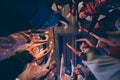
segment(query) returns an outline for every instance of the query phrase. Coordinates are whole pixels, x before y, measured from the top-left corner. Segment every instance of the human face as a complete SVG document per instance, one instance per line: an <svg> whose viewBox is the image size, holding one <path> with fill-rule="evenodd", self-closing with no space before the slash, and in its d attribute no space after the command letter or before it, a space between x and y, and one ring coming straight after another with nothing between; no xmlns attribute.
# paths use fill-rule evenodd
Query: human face
<svg viewBox="0 0 120 80"><path fill-rule="evenodd" d="M74 73L78 75L80 74L79 70L78 69L74 69Z"/></svg>
<svg viewBox="0 0 120 80"><path fill-rule="evenodd" d="M83 19L83 18L87 17L87 16L84 11L79 13L79 17Z"/></svg>

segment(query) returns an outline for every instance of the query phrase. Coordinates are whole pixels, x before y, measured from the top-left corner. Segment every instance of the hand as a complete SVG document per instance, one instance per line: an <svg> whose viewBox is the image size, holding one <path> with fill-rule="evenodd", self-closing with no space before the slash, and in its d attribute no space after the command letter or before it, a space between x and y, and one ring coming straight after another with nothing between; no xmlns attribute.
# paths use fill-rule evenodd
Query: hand
<svg viewBox="0 0 120 80"><path fill-rule="evenodd" d="M68 18L72 15L71 14L72 13L67 14L66 18Z"/></svg>
<svg viewBox="0 0 120 80"><path fill-rule="evenodd" d="M64 32L66 32L68 27L68 25L65 25L64 28Z"/></svg>
<svg viewBox="0 0 120 80"><path fill-rule="evenodd" d="M67 43L66 44L69 48L70 45Z"/></svg>

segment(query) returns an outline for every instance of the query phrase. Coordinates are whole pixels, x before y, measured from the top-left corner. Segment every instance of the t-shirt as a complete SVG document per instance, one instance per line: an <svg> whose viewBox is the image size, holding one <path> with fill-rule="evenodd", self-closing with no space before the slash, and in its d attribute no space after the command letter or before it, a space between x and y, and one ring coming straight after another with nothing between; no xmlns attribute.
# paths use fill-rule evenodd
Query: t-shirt
<svg viewBox="0 0 120 80"><path fill-rule="evenodd" d="M92 55L92 58L91 55L90 56L91 57L86 61L87 63L87 65L90 70L95 76L97 80L119 80L120 78L120 60L107 55L97 55L99 54L96 55L94 50L89 49L85 52L87 52L87 54L91 53L89 54L93 54ZM88 56L89 57L89 55L86 56Z"/></svg>
<svg viewBox="0 0 120 80"><path fill-rule="evenodd" d="M110 47L110 52L109 50L110 54L108 54L116 58L120 59L120 46L112 46L114 47Z"/></svg>

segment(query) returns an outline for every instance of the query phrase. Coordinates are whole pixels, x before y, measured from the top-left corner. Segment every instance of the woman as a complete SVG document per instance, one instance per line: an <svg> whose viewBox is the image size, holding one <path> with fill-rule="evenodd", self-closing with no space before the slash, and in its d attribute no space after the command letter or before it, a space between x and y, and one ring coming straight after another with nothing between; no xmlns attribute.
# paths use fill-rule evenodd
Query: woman
<svg viewBox="0 0 120 80"><path fill-rule="evenodd" d="M99 44L98 42L99 47L103 48L107 53L108 51L108 55L109 55L118 59L120 59L120 53L119 55L120 49L120 45L116 44L116 43L104 38L102 38L94 34L95 33L91 33L89 34L99 40Z"/></svg>
<svg viewBox="0 0 120 80"><path fill-rule="evenodd" d="M82 45L81 47L82 47L81 49L85 52L83 53L79 52L76 50L71 46L67 44L68 47L74 52L78 55L81 56L85 55L86 60L85 58L84 61L85 62L87 66L90 70L95 76L97 80L119 80L120 78L120 60L117 59L113 57L106 55L102 55L100 51L99 53L99 50L93 46L94 47L86 47L86 45ZM87 43L90 41L86 39L81 39L78 41L85 41Z"/></svg>

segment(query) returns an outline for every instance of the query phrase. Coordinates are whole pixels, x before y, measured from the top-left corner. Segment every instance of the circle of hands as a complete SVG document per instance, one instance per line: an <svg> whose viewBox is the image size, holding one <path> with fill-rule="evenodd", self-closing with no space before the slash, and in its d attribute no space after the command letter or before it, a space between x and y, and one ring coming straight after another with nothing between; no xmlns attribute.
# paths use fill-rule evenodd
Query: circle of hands
<svg viewBox="0 0 120 80"><path fill-rule="evenodd" d="M46 55L51 51L53 51L52 48L52 43L49 43L47 42L49 41L49 37L47 36L49 36L47 31L44 33L45 39L41 39L40 36L40 34L39 33L35 33L27 34L28 37L29 35L30 41L28 44L25 44L25 49L28 50L31 55L36 59L38 59ZM49 46L44 49L42 48L40 49L38 48L44 44L46 44L46 43L50 44L48 45Z"/></svg>

